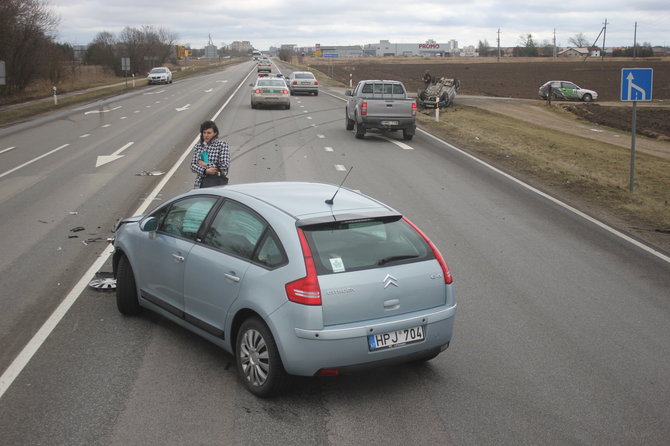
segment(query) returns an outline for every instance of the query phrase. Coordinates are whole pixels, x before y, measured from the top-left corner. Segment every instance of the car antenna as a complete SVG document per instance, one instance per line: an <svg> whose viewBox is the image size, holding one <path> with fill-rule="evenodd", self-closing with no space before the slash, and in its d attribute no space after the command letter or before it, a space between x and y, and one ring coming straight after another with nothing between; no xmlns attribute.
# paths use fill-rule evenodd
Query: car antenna
<svg viewBox="0 0 670 446"><path fill-rule="evenodd" d="M335 204L334 203L334 199L337 194L349 175L353 169L353 166L351 166L351 167L345 176L340 185L339 185L332 198L330 199L325 200L325 203L331 205Z"/></svg>

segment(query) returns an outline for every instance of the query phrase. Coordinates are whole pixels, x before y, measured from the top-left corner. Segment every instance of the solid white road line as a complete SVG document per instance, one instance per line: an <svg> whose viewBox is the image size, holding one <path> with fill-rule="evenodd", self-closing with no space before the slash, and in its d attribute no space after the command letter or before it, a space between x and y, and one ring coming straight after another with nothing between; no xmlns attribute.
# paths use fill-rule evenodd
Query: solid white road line
<svg viewBox="0 0 670 446"><path fill-rule="evenodd" d="M72 289L61 303L55 310L5 371L0 378L0 399L18 376L51 333L86 288L89 282L94 278L95 274L106 262L115 249L110 244L100 255ZM166 174L133 215L142 215L158 196L169 180L173 177L177 170L186 158L191 155L193 147L199 139L199 133ZM246 81L246 76L244 81L238 86L210 120L215 120Z"/></svg>
<svg viewBox="0 0 670 446"><path fill-rule="evenodd" d="M449 143L427 132L417 128L418 131L433 139L462 154L502 176L516 183L521 186L577 215L591 223L624 240L666 262L670 264L670 257L644 244L606 224L573 207L561 201L556 198L541 191L487 163Z"/></svg>

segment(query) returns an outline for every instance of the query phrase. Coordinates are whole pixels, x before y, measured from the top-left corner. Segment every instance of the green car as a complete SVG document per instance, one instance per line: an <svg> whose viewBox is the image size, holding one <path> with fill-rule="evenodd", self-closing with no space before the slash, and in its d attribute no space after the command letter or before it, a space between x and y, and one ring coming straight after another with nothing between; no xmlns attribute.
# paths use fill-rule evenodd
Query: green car
<svg viewBox="0 0 670 446"><path fill-rule="evenodd" d="M592 90L584 89L569 81L548 81L539 88L539 96L546 101L549 88L551 86L552 99L561 100L578 100L586 102L597 101L598 93Z"/></svg>

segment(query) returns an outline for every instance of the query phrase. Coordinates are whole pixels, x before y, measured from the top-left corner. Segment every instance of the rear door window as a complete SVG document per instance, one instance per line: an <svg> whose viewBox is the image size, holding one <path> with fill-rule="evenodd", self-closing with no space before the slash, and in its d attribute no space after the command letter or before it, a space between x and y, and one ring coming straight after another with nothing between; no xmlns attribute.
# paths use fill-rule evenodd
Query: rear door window
<svg viewBox="0 0 670 446"><path fill-rule="evenodd" d="M248 208L229 199L223 204L207 230L203 240L204 244L228 254L244 259L249 260L266 267L273 268L286 264L286 255L275 233L260 216Z"/></svg>
<svg viewBox="0 0 670 446"><path fill-rule="evenodd" d="M325 224L303 227L314 258L318 274L332 274L376 268L381 266L415 262L428 260L434 258L432 251L423 238L410 226L403 220L399 218L388 220L379 219Z"/></svg>

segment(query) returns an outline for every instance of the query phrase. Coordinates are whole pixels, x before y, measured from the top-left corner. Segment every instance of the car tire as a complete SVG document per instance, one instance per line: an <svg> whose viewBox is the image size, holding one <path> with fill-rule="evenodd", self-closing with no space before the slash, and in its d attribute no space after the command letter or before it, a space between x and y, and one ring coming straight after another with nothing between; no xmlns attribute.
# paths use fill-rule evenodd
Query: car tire
<svg viewBox="0 0 670 446"><path fill-rule="evenodd" d="M318 91L315 91L314 94L316 96L318 96Z"/></svg>
<svg viewBox="0 0 670 446"><path fill-rule="evenodd" d="M290 103L285 105L285 109L288 110L290 109Z"/></svg>
<svg viewBox="0 0 670 446"><path fill-rule="evenodd" d="M592 100L592 95L587 93L582 96L582 101L587 102L591 102Z"/></svg>
<svg viewBox="0 0 670 446"><path fill-rule="evenodd" d="M364 137L366 130L364 126L360 124L355 120L354 122L355 138L360 139L364 138Z"/></svg>
<svg viewBox="0 0 670 446"><path fill-rule="evenodd" d="M137 315L141 313L141 308L139 304L136 283L131 265L127 257L124 254L119 260L117 272L116 289L116 301L119 312L125 315Z"/></svg>
<svg viewBox="0 0 670 446"><path fill-rule="evenodd" d="M413 133L409 133L409 130L405 129L403 129L403 139L407 141L412 140L412 139L414 135Z"/></svg>
<svg viewBox="0 0 670 446"><path fill-rule="evenodd" d="M349 119L347 113L345 109L345 124L346 130L350 130L349 131L354 129L354 124L355 124L353 120Z"/></svg>
<svg viewBox="0 0 670 446"><path fill-rule="evenodd" d="M235 355L238 372L244 384L251 393L263 398L272 396L281 392L288 382L288 376L284 369L275 340L266 324L255 316L244 321L237 332Z"/></svg>

